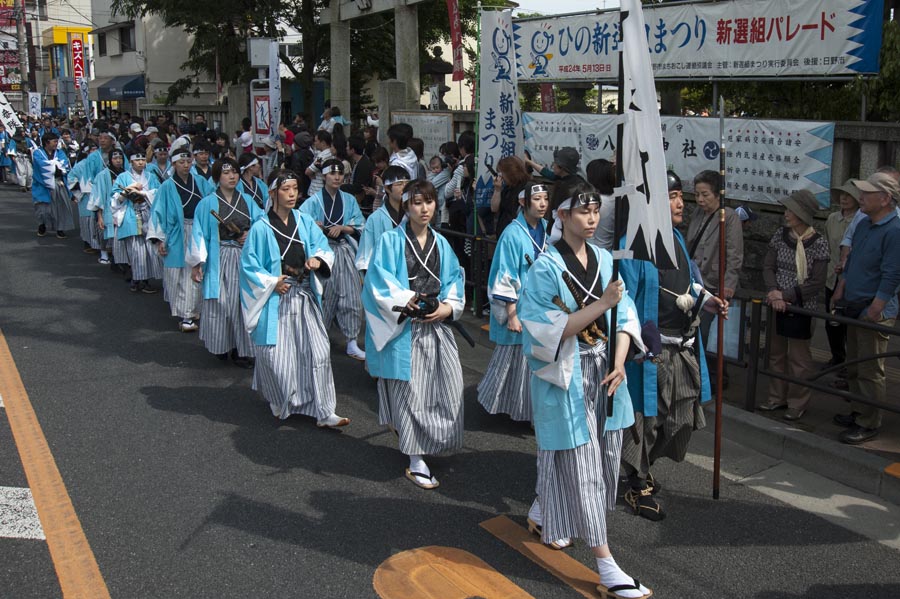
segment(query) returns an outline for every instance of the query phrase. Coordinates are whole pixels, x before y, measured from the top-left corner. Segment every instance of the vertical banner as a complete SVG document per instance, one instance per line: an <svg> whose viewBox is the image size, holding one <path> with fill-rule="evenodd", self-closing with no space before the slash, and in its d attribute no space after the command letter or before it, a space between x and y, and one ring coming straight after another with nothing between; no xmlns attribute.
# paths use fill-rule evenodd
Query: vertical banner
<svg viewBox="0 0 900 599"><path fill-rule="evenodd" d="M79 86L84 114L89 124L93 119L90 96L89 98L89 83L86 78L82 77Z"/></svg>
<svg viewBox="0 0 900 599"><path fill-rule="evenodd" d="M41 115L42 101L41 94L37 92L28 92L28 114L35 117L40 117Z"/></svg>
<svg viewBox="0 0 900 599"><path fill-rule="evenodd" d="M22 124L6 96L1 90L0 92L0 123L1 121L7 131L13 131L18 128L22 128Z"/></svg>
<svg viewBox="0 0 900 599"><path fill-rule="evenodd" d="M71 43L72 69L72 75L74 79L74 84L76 89L80 89L81 81L85 78L84 57L84 51L83 40L80 38L72 38Z"/></svg>
<svg viewBox="0 0 900 599"><path fill-rule="evenodd" d="M655 85L645 31L645 25L640 0L622 0L622 16L623 45L622 58L623 71L620 76L624 87L624 131L621 155L625 187L616 191L620 199L627 195L629 211L626 233L626 250L633 252L633 258L650 261L660 268L675 268L676 258L668 195L665 158Z"/></svg>
<svg viewBox="0 0 900 599"><path fill-rule="evenodd" d="M279 45L277 41L272 41L269 50L269 93L270 111L271 135L274 136L278 134L278 126L281 121L281 85L280 70Z"/></svg>
<svg viewBox="0 0 900 599"><path fill-rule="evenodd" d="M540 84L540 89L541 111L545 113L553 113L557 112L555 96L553 88L553 84L547 83Z"/></svg>
<svg viewBox="0 0 900 599"><path fill-rule="evenodd" d="M519 154L524 148L520 106L518 96L510 10L498 11L483 11L481 17L481 61L479 83L478 146L477 157L477 178L475 196L476 207L489 206L493 190L493 177L491 170L501 158Z"/></svg>
<svg viewBox="0 0 900 599"><path fill-rule="evenodd" d="M448 15L449 19L451 48L452 48L452 62L453 68L452 77L452 81L460 81L464 79L463 55L462 36L458 0L447 0Z"/></svg>

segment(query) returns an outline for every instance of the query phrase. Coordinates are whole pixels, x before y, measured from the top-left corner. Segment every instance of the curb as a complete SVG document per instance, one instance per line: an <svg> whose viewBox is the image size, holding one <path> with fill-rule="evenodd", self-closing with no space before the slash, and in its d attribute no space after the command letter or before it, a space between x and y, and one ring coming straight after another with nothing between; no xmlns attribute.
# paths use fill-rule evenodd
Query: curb
<svg viewBox="0 0 900 599"><path fill-rule="evenodd" d="M850 487L881 498L896 505L900 505L900 464L857 448L843 444L797 428L787 423L780 423L731 405L723 404L723 437L770 457L792 464ZM486 369L494 344L490 341L488 333L479 328L486 321L477 319L468 310L461 319L477 342L474 351L488 352L481 369L482 374ZM714 410L712 406L706 406L708 424L714 422Z"/></svg>
<svg viewBox="0 0 900 599"><path fill-rule="evenodd" d="M830 440L787 424L780 423L726 404L723 408L723 437L770 457L799 466L807 470L866 493L874 495L892 503L900 505L900 465L882 457L868 453L860 449ZM706 411L710 418L714 418L714 410L707 406Z"/></svg>

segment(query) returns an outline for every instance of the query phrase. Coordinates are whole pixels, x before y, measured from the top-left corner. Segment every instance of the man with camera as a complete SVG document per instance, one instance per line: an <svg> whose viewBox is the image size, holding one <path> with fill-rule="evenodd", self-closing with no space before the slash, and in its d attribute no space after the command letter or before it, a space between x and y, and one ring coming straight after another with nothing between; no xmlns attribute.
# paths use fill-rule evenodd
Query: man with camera
<svg viewBox="0 0 900 599"><path fill-rule="evenodd" d="M851 180L852 185L861 191L859 201L860 211L869 218L859 222L852 239L852 251L847 259L842 278L835 289L833 300L836 313L892 328L898 312L897 294L900 289L900 219L896 210L900 197L900 183L889 174L877 172L866 180ZM876 438L881 422L880 409L860 402L852 402L850 414L835 415L835 423L849 428L840 435L841 442L855 445ZM852 394L883 404L886 400L884 358L848 365L848 380ZM887 350L888 336L882 333L858 327L849 327L847 343L847 360L852 363L856 359L883 353Z"/></svg>

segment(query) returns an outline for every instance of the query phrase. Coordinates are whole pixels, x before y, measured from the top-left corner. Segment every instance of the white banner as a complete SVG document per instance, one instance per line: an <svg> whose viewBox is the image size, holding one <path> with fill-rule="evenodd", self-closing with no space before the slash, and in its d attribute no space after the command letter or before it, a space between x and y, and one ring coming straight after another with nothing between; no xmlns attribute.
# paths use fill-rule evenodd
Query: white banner
<svg viewBox="0 0 900 599"><path fill-rule="evenodd" d="M727 198L774 204L781 198L798 189L807 189L816 195L823 208L830 206L831 164L835 124L826 122L736 119L725 119ZM582 168L595 158L615 160L616 115L545 113L524 113L523 118L526 148L537 162L549 165L552 161L553 151L564 146L574 147L581 155ZM719 120L715 118L687 118L662 116L661 124L666 162L683 180L687 191L692 191L692 178L702 170L719 170Z"/></svg>
<svg viewBox="0 0 900 599"><path fill-rule="evenodd" d="M279 46L278 41L271 41L269 49L269 94L270 112L271 134L273 137L278 134L278 126L281 121L281 86L280 69Z"/></svg>
<svg viewBox="0 0 900 599"><path fill-rule="evenodd" d="M89 123L93 120L93 116L90 97L89 96L89 82L86 78L82 78L80 84L80 92L84 114Z"/></svg>
<svg viewBox="0 0 900 599"><path fill-rule="evenodd" d="M523 146L521 112L518 96L512 36L511 11L483 11L481 17L481 61L479 83L479 96L476 205L481 206L489 205L493 190L493 177L490 171L502 157L521 154Z"/></svg>
<svg viewBox="0 0 900 599"><path fill-rule="evenodd" d="M28 113L30 116L39 117L41 116L42 101L41 94L37 92L27 92L28 102Z"/></svg>
<svg viewBox="0 0 900 599"><path fill-rule="evenodd" d="M629 209L625 250L632 252L632 258L652 262L660 269L676 268L677 263L668 196L665 153L659 133L661 127L654 80L646 43L641 33L645 26L640 0L622 0L624 44L623 53L624 114L623 145L621 154L624 189L616 194L619 198L627 196Z"/></svg>
<svg viewBox="0 0 900 599"><path fill-rule="evenodd" d="M8 132L12 132L18 128L22 128L22 124L18 117L14 108L10 105L9 101L4 93L0 90L0 120Z"/></svg>
<svg viewBox="0 0 900 599"><path fill-rule="evenodd" d="M882 33L883 0L732 0L645 8L647 38L655 76L659 78L713 77L749 77L851 75L878 72ZM524 81L571 80L616 80L618 72L618 52L621 47L618 11L556 18L517 21L514 25L518 79Z"/></svg>

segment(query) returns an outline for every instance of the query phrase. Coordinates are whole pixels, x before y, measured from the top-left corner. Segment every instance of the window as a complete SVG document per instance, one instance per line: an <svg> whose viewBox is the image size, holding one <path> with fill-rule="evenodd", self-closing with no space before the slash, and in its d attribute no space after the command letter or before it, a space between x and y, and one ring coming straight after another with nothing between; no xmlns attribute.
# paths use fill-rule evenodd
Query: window
<svg viewBox="0 0 900 599"><path fill-rule="evenodd" d="M48 10L48 4L47 0L37 0L37 3L39 19L45 21L49 19Z"/></svg>
<svg viewBox="0 0 900 599"><path fill-rule="evenodd" d="M121 53L122 52L136 51L135 40L135 29L133 25L129 25L118 29Z"/></svg>
<svg viewBox="0 0 900 599"><path fill-rule="evenodd" d="M99 56L107 56L107 39L105 33L101 33L97 35L97 50Z"/></svg>

